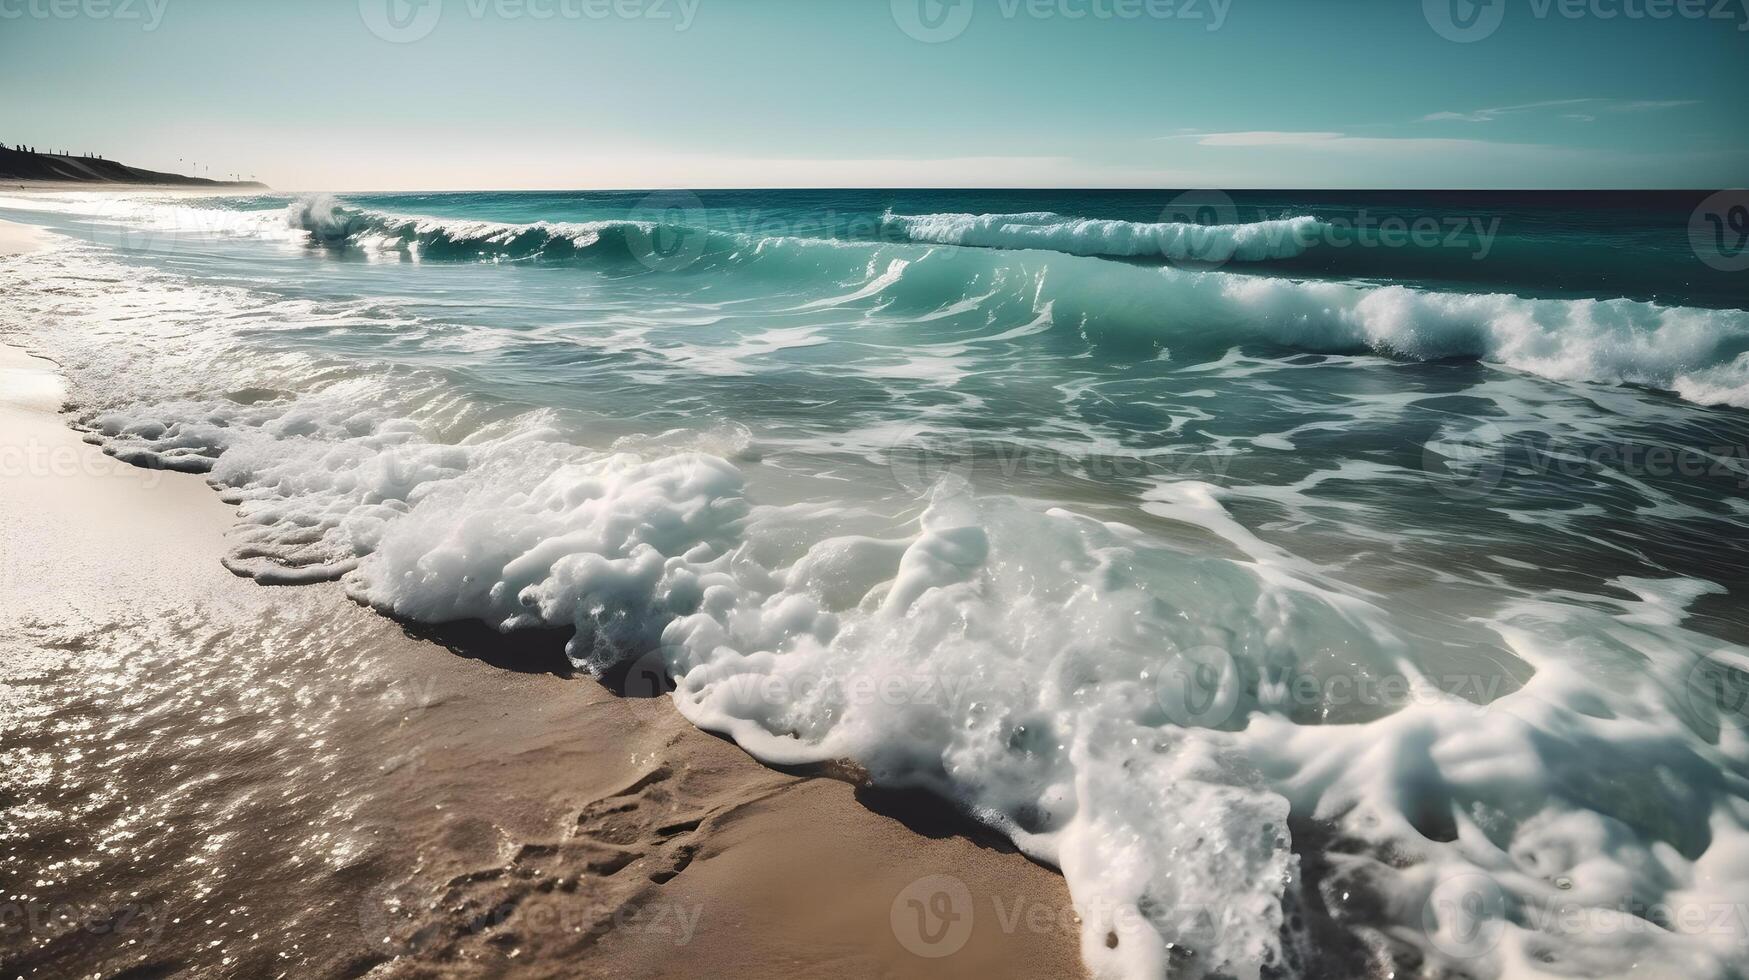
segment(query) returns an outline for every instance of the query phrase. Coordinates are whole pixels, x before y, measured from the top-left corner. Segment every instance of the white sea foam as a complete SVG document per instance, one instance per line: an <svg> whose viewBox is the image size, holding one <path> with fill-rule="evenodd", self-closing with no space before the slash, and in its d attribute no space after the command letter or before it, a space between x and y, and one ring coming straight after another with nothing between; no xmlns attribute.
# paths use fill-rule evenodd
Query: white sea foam
<svg viewBox="0 0 1749 980"><path fill-rule="evenodd" d="M1409 629L1406 613L1238 519L1239 504L1265 499L1303 518L1321 481L1399 481L1406 471L1364 461L1249 495L1192 479L1149 487L1136 516L1220 547L1191 547L1163 534L944 479L911 518L886 527L845 501L762 502L748 436L629 439L606 451L579 447L547 409L508 414L470 402L438 376L262 342L333 311L125 267L67 249L0 264L1 324L67 363L88 424L123 458L206 471L242 508L232 567L272 582L338 577L360 601L422 621L481 620L500 628L576 627L572 656L591 670L634 664L673 674L678 709L775 764L852 759L882 786L923 786L953 799L1065 874L1082 919L1084 957L1097 976L1294 976L1315 937L1342 976L1418 959L1429 973L1501 978L1620 974L1629 963L1672 978L1739 976L1749 933L1731 911L1749 908L1749 739L1706 685L1749 664L1749 651L1684 628L1687 607L1718 588L1694 579L1621 579L1618 596L1550 595L1497 604L1467 626L1500 654L1499 689L1454 693L1440 675L1468 646ZM1724 371L1744 333L1742 315L1614 302L1550 302L1146 269L1057 256L1004 261L936 249L900 266L861 258L866 278L822 311L875 302L911 314L1004 290L1059 325L1214 349L1259 340L1316 350L1376 349L1408 357L1477 356L1550 377L1679 386L1696 371ZM1343 701L1368 684L1398 692L1361 712ZM1020 318L1008 342L1036 341L1039 319ZM1245 368L1230 356L1195 378Z"/></svg>
<svg viewBox="0 0 1749 980"><path fill-rule="evenodd" d="M1444 293L1399 286L1370 286L1167 268L1143 268L1079 258L1035 257L1019 252L1005 260L1000 276L1010 297L1049 312L1057 323L1075 325L1095 340L1156 344L1177 351L1215 353L1245 342L1263 342L1311 351L1339 353L1367 350L1413 360L1472 358L1555 380L1638 384L1672 391L1701 404L1749 405L1749 312L1669 306L1625 299L1535 299L1503 294ZM913 260L894 282L882 282L883 293L929 309L943 303L936 290L954 272L980 288L985 253L935 253Z"/></svg>

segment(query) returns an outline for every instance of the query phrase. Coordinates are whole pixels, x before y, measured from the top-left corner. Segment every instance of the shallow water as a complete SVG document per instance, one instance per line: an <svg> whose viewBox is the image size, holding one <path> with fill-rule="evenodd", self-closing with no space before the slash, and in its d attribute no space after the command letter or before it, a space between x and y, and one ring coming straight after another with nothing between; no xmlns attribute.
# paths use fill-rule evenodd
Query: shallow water
<svg viewBox="0 0 1749 980"><path fill-rule="evenodd" d="M747 192L720 195L508 194L189 199L0 196L0 217L49 225L72 240L0 266L0 333L64 363L80 418L120 459L205 473L243 508L229 567L269 583L341 578L353 596L409 619L578 628L569 653L582 668L669 678L682 713L775 764L851 758L884 785L921 785L951 797L1065 874L1084 918L1084 954L1095 971L1124 976L1466 971L1472 975L1732 976L1749 964L1746 757L1743 525L1749 518L1749 291L1696 256L1687 234L1693 194L1571 197ZM1391 244L1389 220L1439 235Z"/></svg>

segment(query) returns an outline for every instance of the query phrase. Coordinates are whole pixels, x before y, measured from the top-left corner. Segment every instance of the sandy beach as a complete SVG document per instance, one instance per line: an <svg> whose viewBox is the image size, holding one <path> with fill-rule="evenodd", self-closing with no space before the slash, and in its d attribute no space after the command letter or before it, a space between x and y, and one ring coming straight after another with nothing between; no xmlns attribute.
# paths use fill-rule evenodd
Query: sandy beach
<svg viewBox="0 0 1749 980"><path fill-rule="evenodd" d="M57 415L64 395L53 364L0 346L0 796L6 860L0 867L0 971L7 976L723 976L1081 976L1077 937L1063 880L980 827L931 802L874 792L831 777L777 772L684 722L665 699L626 698L567 670L558 638L506 640L484 629L410 629L353 603L334 585L266 589L221 567L232 510L198 477L127 466L97 451ZM0 222L0 251L9 255L41 242L38 232Z"/></svg>
<svg viewBox="0 0 1749 980"><path fill-rule="evenodd" d="M42 239L41 233L32 227L12 222L0 221L0 258L27 251L39 245Z"/></svg>

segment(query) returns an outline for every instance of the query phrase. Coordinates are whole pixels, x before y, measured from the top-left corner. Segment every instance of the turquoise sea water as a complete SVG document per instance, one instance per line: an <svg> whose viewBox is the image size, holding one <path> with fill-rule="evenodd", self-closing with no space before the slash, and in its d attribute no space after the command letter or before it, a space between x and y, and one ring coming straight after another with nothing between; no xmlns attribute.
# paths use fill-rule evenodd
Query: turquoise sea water
<svg viewBox="0 0 1749 980"><path fill-rule="evenodd" d="M627 688L671 693L683 714L776 764L850 758L882 784L924 786L956 801L1065 873L1083 915L1088 964L1113 975L1265 975L1438 967L1483 976L1606 974L1619 962L1673 962L1682 976L1737 975L1749 933L1684 926L1669 910L1749 907L1749 739L1745 529L1749 514L1749 281L1695 244L1703 194L1441 194L811 191L340 195L313 197L0 196L0 215L63 233L55 248L0 264L0 337L50 354L67 368L78 417L121 459L205 473L242 507L231 567L269 583L341 578L356 598L410 619L577 629L572 661Z"/></svg>

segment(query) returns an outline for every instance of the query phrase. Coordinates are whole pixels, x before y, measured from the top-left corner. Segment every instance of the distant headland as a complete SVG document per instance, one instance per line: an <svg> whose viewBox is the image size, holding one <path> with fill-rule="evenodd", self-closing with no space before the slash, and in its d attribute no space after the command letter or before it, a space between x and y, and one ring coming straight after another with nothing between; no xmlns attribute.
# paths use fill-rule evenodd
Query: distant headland
<svg viewBox="0 0 1749 980"><path fill-rule="evenodd" d="M126 184L260 188L267 186L255 181L226 181L148 170L130 166L100 156L38 151L35 147L20 145L0 145L0 181L60 182L88 184Z"/></svg>

